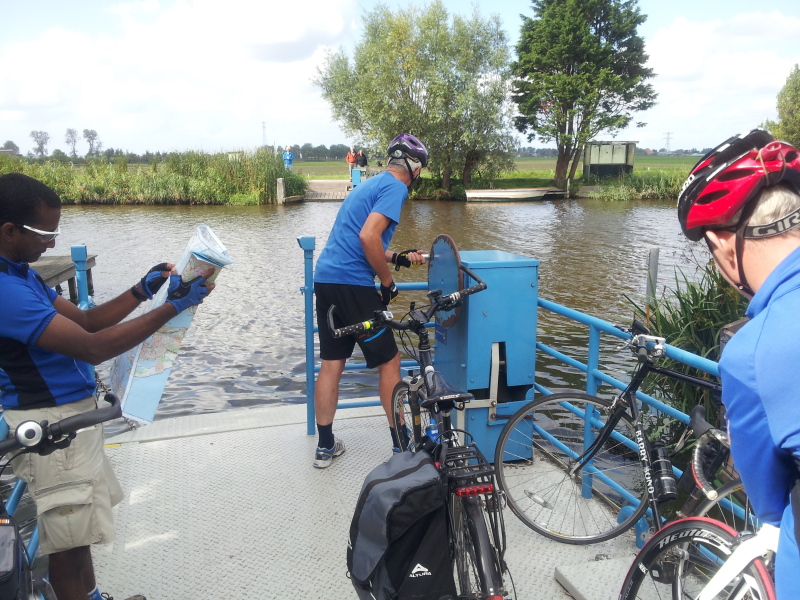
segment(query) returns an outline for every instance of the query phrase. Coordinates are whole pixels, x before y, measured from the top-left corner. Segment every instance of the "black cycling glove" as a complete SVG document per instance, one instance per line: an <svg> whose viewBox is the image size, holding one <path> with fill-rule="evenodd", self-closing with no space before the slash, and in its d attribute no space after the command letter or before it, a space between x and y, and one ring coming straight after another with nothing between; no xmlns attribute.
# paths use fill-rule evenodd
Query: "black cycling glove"
<svg viewBox="0 0 800 600"><path fill-rule="evenodd" d="M389 286L385 286L381 283L380 290L381 301L386 307L397 297L398 293L398 289L393 280Z"/></svg>
<svg viewBox="0 0 800 600"><path fill-rule="evenodd" d="M147 299L152 299L154 295L161 287L168 278L161 275L162 271L170 271L167 263L163 262L151 268L147 273L140 281L140 285L142 290L147 297Z"/></svg>
<svg viewBox="0 0 800 600"><path fill-rule="evenodd" d="M400 267L404 267L408 268L412 266L412 263L407 254L417 252L417 249L408 249L410 250L405 250L399 253L394 253L392 257L391 262L396 265L394 270L399 271Z"/></svg>

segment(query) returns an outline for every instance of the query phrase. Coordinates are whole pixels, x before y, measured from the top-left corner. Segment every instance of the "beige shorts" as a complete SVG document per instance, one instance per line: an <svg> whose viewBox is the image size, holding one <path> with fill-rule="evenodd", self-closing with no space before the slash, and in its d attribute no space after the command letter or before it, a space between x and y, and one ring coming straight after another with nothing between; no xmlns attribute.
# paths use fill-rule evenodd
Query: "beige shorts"
<svg viewBox="0 0 800 600"><path fill-rule="evenodd" d="M11 461L15 475L26 482L37 509L41 553L50 554L96 543L108 543L114 540L114 524L111 508L124 498L121 487L103 450L104 440L102 424L91 429L79 432L68 448L57 450L46 456L30 453L23 454ZM30 420L41 421L45 419L52 423L73 415L94 409L97 405L94 396L73 403L49 408L26 410L5 410L5 419L12 431L21 422Z"/></svg>

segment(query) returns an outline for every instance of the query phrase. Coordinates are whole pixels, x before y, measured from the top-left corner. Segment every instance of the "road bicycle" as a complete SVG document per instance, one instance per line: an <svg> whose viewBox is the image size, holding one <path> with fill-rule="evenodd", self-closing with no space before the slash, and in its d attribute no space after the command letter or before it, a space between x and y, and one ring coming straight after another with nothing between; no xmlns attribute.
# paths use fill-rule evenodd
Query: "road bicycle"
<svg viewBox="0 0 800 600"><path fill-rule="evenodd" d="M772 572L774 557L778 545L779 529L771 524L762 524L757 532L737 530L724 523L705 517L694 516L673 521L654 534L636 556L627 573L618 600L680 599L693 600L734 599L739 600L775 600ZM692 471L700 470L695 482L704 495L711 501L716 499L720 491L712 486L695 462L697 453L694 453Z"/></svg>
<svg viewBox="0 0 800 600"><path fill-rule="evenodd" d="M644 325L634 320L628 345L638 359L638 365L627 388L612 401L579 392L565 392L544 396L527 404L510 417L499 437L494 458L498 482L512 511L529 527L548 538L571 544L586 544L608 540L629 529L647 514L656 531L663 523L661 503L678 498L678 489L672 466L663 440L650 438L647 429L653 423L640 409L636 393L648 375L653 373L719 393L719 384L656 365L654 361L664 355L664 338L652 336ZM686 510L692 514L706 514L742 495L741 481L733 480L717 490L717 498L700 502L696 492ZM712 458L713 471L726 456L727 447L723 443ZM739 501L734 512L747 522L752 521L752 514ZM707 446L699 460L707 461ZM746 529L740 521L735 527ZM640 526L639 533L643 536L646 532Z"/></svg>
<svg viewBox="0 0 800 600"><path fill-rule="evenodd" d="M395 321L392 312L378 310L372 320L336 329L333 322L334 307L328 312L328 323L335 337L354 335L385 328L401 332L404 348L420 364L420 371L404 378L394 389L392 401L394 426L400 440L400 451L430 452L440 473L443 490L447 495L450 547L459 599L501 600L512 596L504 583L504 575L510 580L504 557L506 543L500 496L495 484L494 469L481 453L467 432L454 428L451 418L452 410L462 410L473 394L453 389L433 367L430 342L427 327L438 311L453 311L468 296L486 289L486 284L467 267L460 265L460 269L477 284L444 296L441 290L430 291L427 295L431 303L424 308L411 303L410 309L400 321ZM418 342L415 348L409 334L417 335ZM407 430L408 440L402 433Z"/></svg>
<svg viewBox="0 0 800 600"><path fill-rule="evenodd" d="M0 598L11 600L55 600L55 595L46 580L33 577L32 565L38 543L38 535L34 535L26 548L13 517L25 486L17 486L6 504L0 503ZM109 406L65 418L55 423L28 421L20 423L10 437L0 441L0 457L5 455L7 459L0 472L15 458L21 454L31 452L46 455L56 450L68 447L79 431L119 417L122 413L119 400L114 394L106 394L105 399Z"/></svg>

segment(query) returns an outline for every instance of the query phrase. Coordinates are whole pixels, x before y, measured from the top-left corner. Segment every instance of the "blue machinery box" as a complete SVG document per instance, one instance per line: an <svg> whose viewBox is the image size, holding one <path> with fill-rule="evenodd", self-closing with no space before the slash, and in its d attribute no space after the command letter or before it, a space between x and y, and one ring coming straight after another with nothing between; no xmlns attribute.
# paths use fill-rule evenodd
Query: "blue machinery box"
<svg viewBox="0 0 800 600"><path fill-rule="evenodd" d="M457 426L469 432L486 458L493 461L496 442L507 419L497 418L497 414L510 415L532 397L535 374L538 287L538 260L502 251L464 251L459 254L462 262L487 284L487 290L468 297L457 321L450 329L436 324L435 367L453 387L470 391L476 397L457 417ZM429 281L429 289L437 289L437 281ZM464 286L474 284L465 276Z"/></svg>

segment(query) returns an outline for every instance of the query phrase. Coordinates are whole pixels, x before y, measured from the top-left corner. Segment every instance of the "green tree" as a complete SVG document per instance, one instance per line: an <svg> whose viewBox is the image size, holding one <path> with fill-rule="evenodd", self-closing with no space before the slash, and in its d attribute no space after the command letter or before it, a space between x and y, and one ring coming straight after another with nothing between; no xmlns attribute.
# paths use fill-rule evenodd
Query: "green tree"
<svg viewBox="0 0 800 600"><path fill-rule="evenodd" d="M49 141L50 136L48 132L42 131L31 131L30 136L34 142L34 152L39 155L40 159L47 155L47 145Z"/></svg>
<svg viewBox="0 0 800 600"><path fill-rule="evenodd" d="M511 120L511 105L506 100L509 80L507 40L497 16L483 17L475 8L470 18L448 14L440 0L433 0L429 5L398 10L379 4L364 16L364 32L351 61L343 50L329 54L315 81L323 90L323 97L330 103L334 117L348 135L357 138L360 146L384 148L395 135L405 131L416 135L427 147L431 157L429 170L441 178L441 186L449 190L452 176L460 172L465 184L489 156L505 158L507 165L514 145Z"/></svg>
<svg viewBox="0 0 800 600"><path fill-rule="evenodd" d="M59 149L55 149L51 155L51 159L61 163L69 163L69 158L66 153Z"/></svg>
<svg viewBox="0 0 800 600"><path fill-rule="evenodd" d="M98 138L98 134L95 130L85 129L83 131L83 137L89 145L89 149L86 156L89 157L95 156L99 156L102 145Z"/></svg>
<svg viewBox="0 0 800 600"><path fill-rule="evenodd" d="M18 154L19 152L19 148L13 141L9 140L7 140L0 149L13 150L14 154Z"/></svg>
<svg viewBox="0 0 800 600"><path fill-rule="evenodd" d="M767 121L765 125L779 138L790 143L796 147L800 146L800 67L796 64L788 77L784 86L778 94L777 101L778 122Z"/></svg>
<svg viewBox="0 0 800 600"><path fill-rule="evenodd" d="M76 146L79 140L78 133L76 129L72 128L67 128L65 135L65 142L70 149L70 155L73 159L77 157Z"/></svg>
<svg viewBox="0 0 800 600"><path fill-rule="evenodd" d="M612 135L631 124L633 112L645 110L654 105L657 94L646 80L653 77L652 70L643 66L649 57L644 50L644 41L637 33L637 28L647 18L639 13L636 0L532 0L534 17L523 16L520 41L517 46L518 59L512 66L514 74L513 95L521 116L516 119L517 128L532 140L537 136L544 142L554 141L557 145L556 185L563 189L574 174L586 142L602 132Z"/></svg>

